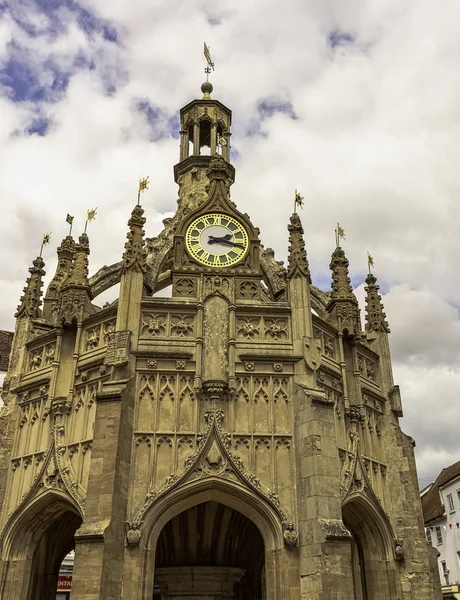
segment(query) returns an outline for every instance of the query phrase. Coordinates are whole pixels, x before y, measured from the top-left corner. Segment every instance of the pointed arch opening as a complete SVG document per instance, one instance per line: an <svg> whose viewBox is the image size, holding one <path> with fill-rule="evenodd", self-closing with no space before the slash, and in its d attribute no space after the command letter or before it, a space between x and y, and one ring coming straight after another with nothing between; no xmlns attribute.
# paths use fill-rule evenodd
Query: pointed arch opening
<svg viewBox="0 0 460 600"><path fill-rule="evenodd" d="M64 558L75 548L74 536L82 521L82 516L78 508L62 493L54 491L46 494L33 501L23 512L16 517L6 533L3 541L2 556L6 571L0 596L6 600L56 600L59 571Z"/></svg>
<svg viewBox="0 0 460 600"><path fill-rule="evenodd" d="M354 591L354 600L379 600L396 599L395 590L396 581L395 574L395 566L393 554L393 536L389 525L383 515L366 499L360 496L353 496L342 507L343 522L352 535L352 560Z"/></svg>
<svg viewBox="0 0 460 600"><path fill-rule="evenodd" d="M264 543L261 535L254 523L238 511L223 504L213 501L206 501L189 508L172 518L163 528L159 536L156 547L154 597L173 598L180 590L182 598L195 598L201 594L212 594L213 598L232 598L236 600L266 600L264 593L265 585L262 580L265 561Z"/></svg>
<svg viewBox="0 0 460 600"><path fill-rule="evenodd" d="M218 562L217 556L235 556L235 549L243 550L244 545L253 543L253 539L257 538L254 554L247 560L252 564L247 574L241 572L241 581L235 581L236 586L234 592L234 600L242 600L252 596L244 595L244 586L252 587L257 600L286 600L280 585L285 578L282 567L282 557L285 551L282 527L277 514L271 506L236 482L211 477L204 480L196 480L172 491L158 500L144 517L145 537L143 573L141 577L139 599L151 600L154 586L166 586L166 581L161 582L162 577L161 568L168 556L182 556L182 549L193 539L197 548L204 543L201 537L204 533L200 515L207 515L208 529L218 532L220 526L211 527L212 519L209 515L214 511L234 525L227 535L222 538L224 550L220 549L221 554L214 554L216 546L211 546L211 554L207 554L207 560ZM242 569L230 561L224 568ZM180 531L186 531L187 538L181 539ZM185 559L181 558L180 568L190 566L183 564ZM192 566L222 566L218 564L207 565L197 565ZM196 548L193 555L197 556ZM210 534L206 529L208 539Z"/></svg>

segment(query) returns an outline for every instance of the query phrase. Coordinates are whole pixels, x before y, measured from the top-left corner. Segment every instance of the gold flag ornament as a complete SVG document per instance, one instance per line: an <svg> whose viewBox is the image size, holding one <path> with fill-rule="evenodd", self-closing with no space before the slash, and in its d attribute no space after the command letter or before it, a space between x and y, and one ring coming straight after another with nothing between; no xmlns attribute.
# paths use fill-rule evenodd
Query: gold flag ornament
<svg viewBox="0 0 460 600"><path fill-rule="evenodd" d="M44 246L50 244L51 236L51 232L43 234L42 239L42 241L40 251L40 257L42 257L42 253L43 249Z"/></svg>
<svg viewBox="0 0 460 600"><path fill-rule="evenodd" d="M345 239L346 239L345 232L345 230L341 227L339 223L337 223L337 227L335 230L336 242L336 246L337 248L340 247L340 238Z"/></svg>
<svg viewBox="0 0 460 600"><path fill-rule="evenodd" d="M93 208L95 209L88 209L86 215L86 221L89 222L90 222L96 219L97 212L97 208Z"/></svg>
<svg viewBox="0 0 460 600"><path fill-rule="evenodd" d="M338 238L346 239L345 230L341 227L339 223L337 225L337 234Z"/></svg>
<svg viewBox="0 0 460 600"><path fill-rule="evenodd" d="M303 209L304 207L304 198L296 189L295 192L295 207L298 206Z"/></svg>
<svg viewBox="0 0 460 600"><path fill-rule="evenodd" d="M142 178L139 181L139 187L138 189L139 193L144 192L144 191L149 189L149 176Z"/></svg>
<svg viewBox="0 0 460 600"><path fill-rule="evenodd" d="M206 59L209 66L213 69L214 69L214 64L212 61L212 60L209 47L207 45L205 41L204 43L204 55Z"/></svg>
<svg viewBox="0 0 460 600"><path fill-rule="evenodd" d="M367 252L368 263L369 273L371 273L371 268L375 267L374 266L374 262L373 257L369 254L371 253Z"/></svg>
<svg viewBox="0 0 460 600"><path fill-rule="evenodd" d="M74 217L69 214L67 214L66 218L66 222L70 225L74 224L73 223Z"/></svg>
<svg viewBox="0 0 460 600"><path fill-rule="evenodd" d="M227 146L227 141L225 137L221 136L219 136L218 139L218 145L223 146Z"/></svg>

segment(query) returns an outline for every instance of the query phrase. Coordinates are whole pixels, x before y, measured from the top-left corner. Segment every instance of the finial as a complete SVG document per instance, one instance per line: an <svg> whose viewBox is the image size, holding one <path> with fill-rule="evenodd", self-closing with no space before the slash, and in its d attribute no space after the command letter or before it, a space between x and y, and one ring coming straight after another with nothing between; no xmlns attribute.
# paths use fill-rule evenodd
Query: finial
<svg viewBox="0 0 460 600"><path fill-rule="evenodd" d="M38 256L33 262L33 266L29 270L30 275L26 281L26 285L23 290L23 294L20 299L20 302L15 315L16 318L25 317L34 318L38 318L42 315L40 310L41 302L41 290L43 283L43 277L45 274L44 268L45 264L41 256Z"/></svg>
<svg viewBox="0 0 460 600"><path fill-rule="evenodd" d="M289 237L288 262L288 278L292 278L300 276L306 277L309 283L311 283L311 278L307 256L305 248L305 244L303 236L304 233L300 218L298 214L294 213L290 218L290 224L288 225Z"/></svg>
<svg viewBox="0 0 460 600"><path fill-rule="evenodd" d="M339 331L346 331L349 335L354 337L360 335L361 329L358 302L352 288L348 270L349 262L343 249L338 245L332 254L330 268L332 272L332 288L331 299L326 309L336 321ZM338 226L336 236L338 239L340 231ZM343 237L343 230L339 237Z"/></svg>
<svg viewBox="0 0 460 600"><path fill-rule="evenodd" d="M391 332L386 318L386 314L383 309L382 297L379 292L379 287L377 284L377 279L373 273L371 273L370 268L374 264L371 256L368 254L369 273L367 276L365 281L367 285L365 286L366 296L365 301L366 305L365 309L366 313L366 323L365 327L366 331L384 331L388 333ZM372 261L372 262L369 261L369 257Z"/></svg>
<svg viewBox="0 0 460 600"><path fill-rule="evenodd" d="M79 242L75 248L75 256L74 261L68 281L68 285L75 285L89 287L88 276L88 255L90 254L89 239L85 231L79 238Z"/></svg>
<svg viewBox="0 0 460 600"><path fill-rule="evenodd" d="M137 203L132 212L128 224L130 229L127 235L127 241L125 244L125 250L123 255L122 272L131 271L145 273L146 269L146 254L143 227L146 221L143 208Z"/></svg>
<svg viewBox="0 0 460 600"><path fill-rule="evenodd" d="M75 253L75 242L72 236L68 235L62 240L61 244L57 249L57 256L58 260L55 274L48 287L45 297L45 305L44 312L45 314L46 305L48 300L57 298L60 290L68 277L70 272ZM44 314L45 318L48 316Z"/></svg>
<svg viewBox="0 0 460 600"><path fill-rule="evenodd" d="M201 87L201 91L203 92L203 100L210 100L211 98L210 94L212 93L213 89L211 82L207 81L203 83Z"/></svg>

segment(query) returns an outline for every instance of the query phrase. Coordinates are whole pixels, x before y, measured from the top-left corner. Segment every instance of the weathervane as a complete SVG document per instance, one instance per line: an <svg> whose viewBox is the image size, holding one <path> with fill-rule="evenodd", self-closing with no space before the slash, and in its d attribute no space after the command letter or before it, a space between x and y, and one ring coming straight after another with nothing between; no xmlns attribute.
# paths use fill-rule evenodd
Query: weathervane
<svg viewBox="0 0 460 600"><path fill-rule="evenodd" d="M209 74L213 71L215 70L215 65L211 58L210 49L207 45L205 41L204 43L204 55L206 59L207 63L205 70L206 77L206 81L209 81Z"/></svg>

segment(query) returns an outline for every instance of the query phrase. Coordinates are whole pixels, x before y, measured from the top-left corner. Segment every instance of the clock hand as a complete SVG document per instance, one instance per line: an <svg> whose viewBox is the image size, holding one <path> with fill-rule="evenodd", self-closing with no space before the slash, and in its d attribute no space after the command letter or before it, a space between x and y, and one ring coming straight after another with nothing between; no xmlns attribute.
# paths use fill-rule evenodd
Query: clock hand
<svg viewBox="0 0 460 600"><path fill-rule="evenodd" d="M234 247L238 247L244 249L243 245L236 242L231 241L225 236L222 238L220 238L212 236L208 236L208 243L211 244L216 243L220 243L220 244Z"/></svg>

